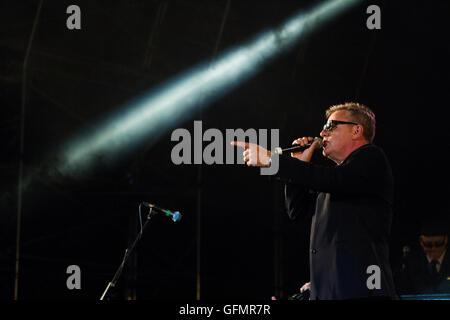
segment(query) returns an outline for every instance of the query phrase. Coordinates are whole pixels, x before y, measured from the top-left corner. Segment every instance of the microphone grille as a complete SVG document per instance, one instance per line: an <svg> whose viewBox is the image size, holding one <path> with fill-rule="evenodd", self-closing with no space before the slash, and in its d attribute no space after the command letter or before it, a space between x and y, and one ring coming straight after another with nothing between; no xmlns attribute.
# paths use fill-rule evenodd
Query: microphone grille
<svg viewBox="0 0 450 320"><path fill-rule="evenodd" d="M181 215L180 212L176 211L177 212L174 212L172 216L172 220L175 222L180 220L181 219Z"/></svg>
<svg viewBox="0 0 450 320"><path fill-rule="evenodd" d="M321 148L323 147L323 142L322 138L318 137L316 137L313 139L318 141L318 146L316 147Z"/></svg>

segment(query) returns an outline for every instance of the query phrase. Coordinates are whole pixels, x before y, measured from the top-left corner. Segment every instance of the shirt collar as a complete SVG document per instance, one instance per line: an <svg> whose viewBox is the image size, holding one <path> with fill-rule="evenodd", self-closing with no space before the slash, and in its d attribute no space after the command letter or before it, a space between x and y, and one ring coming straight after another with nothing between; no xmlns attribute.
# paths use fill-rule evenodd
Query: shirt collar
<svg viewBox="0 0 450 320"><path fill-rule="evenodd" d="M444 250L444 251L441 255L437 261L437 263L441 265L443 261L445 254L447 250ZM426 255L428 262L431 263L432 259L428 257L430 256Z"/></svg>

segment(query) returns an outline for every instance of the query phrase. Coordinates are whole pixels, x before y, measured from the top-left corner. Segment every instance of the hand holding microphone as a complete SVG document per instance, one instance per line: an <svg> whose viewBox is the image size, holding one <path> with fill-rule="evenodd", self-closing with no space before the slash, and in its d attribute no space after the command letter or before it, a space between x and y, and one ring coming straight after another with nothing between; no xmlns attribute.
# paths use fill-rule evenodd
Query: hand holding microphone
<svg viewBox="0 0 450 320"><path fill-rule="evenodd" d="M303 137L297 139L293 141L293 147L289 148L275 150L276 153L282 154L283 152L287 152L291 151L291 156L305 162L310 162L315 149L322 147L322 139L317 137L316 138L310 137Z"/></svg>

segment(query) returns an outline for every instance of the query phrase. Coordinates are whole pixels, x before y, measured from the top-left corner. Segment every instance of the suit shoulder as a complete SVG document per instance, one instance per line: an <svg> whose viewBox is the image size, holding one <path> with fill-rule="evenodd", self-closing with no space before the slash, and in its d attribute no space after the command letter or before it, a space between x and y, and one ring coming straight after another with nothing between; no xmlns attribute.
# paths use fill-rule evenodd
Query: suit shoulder
<svg viewBox="0 0 450 320"><path fill-rule="evenodd" d="M348 158L345 162L350 165L361 169L362 170L366 171L368 175L375 176L380 175L380 177L386 177L385 173L391 181L393 179L392 168L388 159L382 148L372 144L367 144L354 151ZM385 174L379 175L384 172Z"/></svg>
<svg viewBox="0 0 450 320"><path fill-rule="evenodd" d="M373 144L366 144L355 150L346 158L350 161L357 159L364 159L364 161L369 160L373 160L377 162L381 161L387 163L388 163L388 159L385 153L382 148Z"/></svg>

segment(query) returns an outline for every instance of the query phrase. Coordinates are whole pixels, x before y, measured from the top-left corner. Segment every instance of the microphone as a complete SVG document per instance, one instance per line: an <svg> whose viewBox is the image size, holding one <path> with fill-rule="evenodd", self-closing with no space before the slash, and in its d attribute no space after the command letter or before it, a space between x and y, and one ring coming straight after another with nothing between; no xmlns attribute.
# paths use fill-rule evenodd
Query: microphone
<svg viewBox="0 0 450 320"><path fill-rule="evenodd" d="M315 137L313 141L311 141L307 144L303 146L299 145L294 145L290 147L286 148L284 148L278 147L274 149L274 153L277 154L281 155L282 154L285 152L297 152L302 151L310 147L315 141L319 141L318 145L317 146L318 148L322 148L323 144L322 143L322 139L318 137Z"/></svg>
<svg viewBox="0 0 450 320"><path fill-rule="evenodd" d="M165 209L159 207L154 205L147 202L143 202L142 204L147 207L154 209L159 212L164 214L167 216L171 216L172 220L175 222L180 220L182 216L181 215L179 211L172 212L172 211Z"/></svg>

